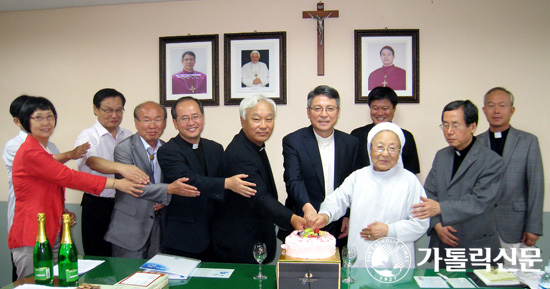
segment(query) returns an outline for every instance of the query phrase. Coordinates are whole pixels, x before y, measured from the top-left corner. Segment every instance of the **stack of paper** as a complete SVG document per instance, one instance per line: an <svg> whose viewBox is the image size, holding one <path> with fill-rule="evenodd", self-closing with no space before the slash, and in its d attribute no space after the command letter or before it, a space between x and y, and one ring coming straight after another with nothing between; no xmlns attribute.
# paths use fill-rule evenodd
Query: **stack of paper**
<svg viewBox="0 0 550 289"><path fill-rule="evenodd" d="M141 272L137 272L115 284L115 289L129 289L133 288L140 289L161 289L168 286L168 274L157 273Z"/></svg>
<svg viewBox="0 0 550 289"><path fill-rule="evenodd" d="M187 279L195 269L201 262L200 260L196 259L164 254L158 254L155 256L140 267L140 268L147 272L154 272L165 273L169 275L169 279Z"/></svg>
<svg viewBox="0 0 550 289"><path fill-rule="evenodd" d="M493 286L502 286L515 285L519 285L520 283L517 277L513 274L509 272L496 270L492 271L488 271L483 269L474 270L474 272L486 285Z"/></svg>
<svg viewBox="0 0 550 289"><path fill-rule="evenodd" d="M94 284L90 284L86 283L75 288L77 289L162 289L168 286L169 280L167 274L157 273L140 272L136 272L128 277L113 285Z"/></svg>

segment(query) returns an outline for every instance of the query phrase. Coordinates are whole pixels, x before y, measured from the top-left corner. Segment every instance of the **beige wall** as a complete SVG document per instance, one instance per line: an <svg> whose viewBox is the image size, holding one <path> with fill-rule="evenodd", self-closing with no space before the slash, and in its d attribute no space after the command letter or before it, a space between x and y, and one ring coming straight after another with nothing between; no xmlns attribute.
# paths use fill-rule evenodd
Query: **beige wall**
<svg viewBox="0 0 550 289"><path fill-rule="evenodd" d="M545 108L550 106L545 85L549 83L550 21L546 15L550 8L550 1L452 0L325 1L326 10L339 9L341 18L328 20L325 27L326 75L316 76L315 21L302 19L301 11L315 9L316 1L215 0L209 1L191 1L0 13L0 99L2 131L0 143L4 144L18 132L8 113L8 107L13 98L23 93L48 97L57 106L59 121L53 140L61 150L71 149L78 132L94 123L91 100L94 93L100 88L115 87L128 98L123 126L135 131L131 113L135 105L146 100L158 100L159 84L158 37L193 34L220 34L220 93L223 100L223 33L287 31L288 105L280 105L275 131L267 146L281 201L286 198L282 174L281 140L284 135L309 124L305 112L307 92L317 85L326 84L337 88L343 98L341 116L337 128L347 132L370 121L367 104L354 104L354 29L420 28L420 104L400 104L394 121L415 134L421 162L421 181L425 179L436 151L446 145L438 126L442 107L452 100L469 98L481 108L483 92L494 86L505 86L515 93L517 109L513 119L514 126L532 132L539 137L547 170L546 180L550 169L548 122L550 117ZM203 135L226 146L239 129L238 107L221 105L206 108L207 125ZM68 203L80 202L80 193L70 192L67 196ZM170 123L162 139L167 140L177 133ZM0 169L0 187L7 188L6 171ZM478 133L487 129L485 118L481 115ZM6 190L0 190L0 202L7 199ZM550 201L547 197L545 209L550 211Z"/></svg>

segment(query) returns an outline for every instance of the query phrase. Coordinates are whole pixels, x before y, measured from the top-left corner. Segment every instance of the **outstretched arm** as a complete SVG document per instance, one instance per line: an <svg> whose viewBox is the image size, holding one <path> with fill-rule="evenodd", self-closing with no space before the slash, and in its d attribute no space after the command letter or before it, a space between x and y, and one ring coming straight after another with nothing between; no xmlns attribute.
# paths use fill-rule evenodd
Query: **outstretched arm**
<svg viewBox="0 0 550 289"><path fill-rule="evenodd" d="M73 150L58 154L53 155L54 159L63 164L70 160L75 160L83 157L86 153L90 147L89 143L87 142L74 148Z"/></svg>

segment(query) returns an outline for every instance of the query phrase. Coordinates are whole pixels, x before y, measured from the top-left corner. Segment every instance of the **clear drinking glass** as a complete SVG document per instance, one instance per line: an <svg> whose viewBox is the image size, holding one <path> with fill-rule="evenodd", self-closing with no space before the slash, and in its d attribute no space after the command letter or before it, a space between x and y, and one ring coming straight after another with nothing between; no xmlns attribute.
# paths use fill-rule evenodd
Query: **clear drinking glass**
<svg viewBox="0 0 550 289"><path fill-rule="evenodd" d="M357 258L357 252L355 247L353 246L344 246L342 250L342 258L347 268L348 273L348 277L342 280L342 282L350 284L350 283L354 283L355 281L351 276L351 267L355 262Z"/></svg>
<svg viewBox="0 0 550 289"><path fill-rule="evenodd" d="M256 243L254 246L253 250L253 254L255 259L259 264L259 271L258 275L254 276L253 278L257 280L263 280L267 279L267 276L262 274L262 262L266 259L267 255L267 251L265 243Z"/></svg>

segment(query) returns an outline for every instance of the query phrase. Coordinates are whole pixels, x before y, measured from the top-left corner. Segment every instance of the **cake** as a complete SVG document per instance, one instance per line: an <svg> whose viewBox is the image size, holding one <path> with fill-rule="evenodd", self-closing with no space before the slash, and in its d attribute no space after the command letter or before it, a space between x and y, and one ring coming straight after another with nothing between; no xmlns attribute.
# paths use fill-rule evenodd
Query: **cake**
<svg viewBox="0 0 550 289"><path fill-rule="evenodd" d="M335 254L336 238L326 231L320 231L309 228L304 230L296 230L286 237L283 247L286 251L286 255L292 257L306 259L323 259L331 257Z"/></svg>

